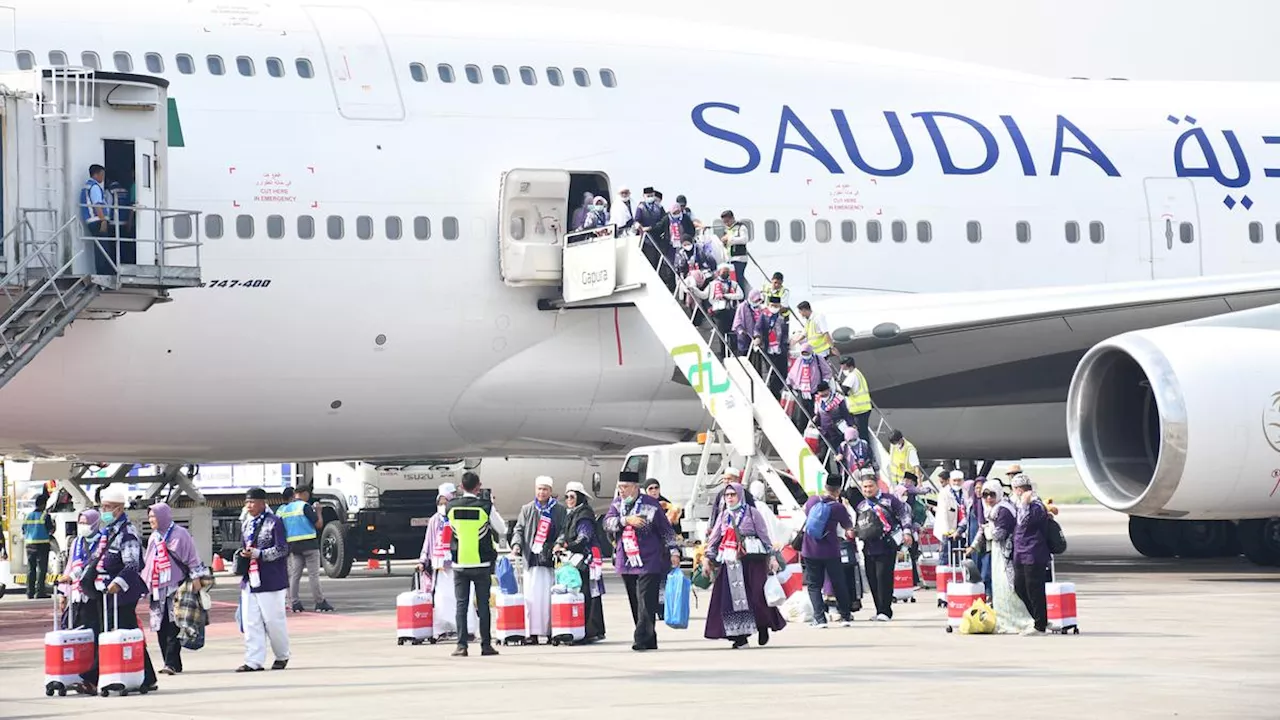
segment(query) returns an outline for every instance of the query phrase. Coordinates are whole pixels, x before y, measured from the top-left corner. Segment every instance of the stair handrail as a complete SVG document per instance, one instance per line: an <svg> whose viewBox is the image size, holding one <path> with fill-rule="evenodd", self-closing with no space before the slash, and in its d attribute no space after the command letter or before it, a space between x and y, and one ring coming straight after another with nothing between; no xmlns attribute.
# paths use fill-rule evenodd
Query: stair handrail
<svg viewBox="0 0 1280 720"><path fill-rule="evenodd" d="M51 245L57 245L57 237L72 222L69 220L60 227L50 233L49 237L43 240L35 239L19 239L17 245L20 257L18 262L14 267L9 269L0 280L0 286L7 286L11 284L11 279L19 275L32 263L39 259L46 269L50 269L45 257L45 250ZM4 235L6 241L10 233L24 228L30 231L34 238L35 230L26 217L26 213L32 210L23 209L23 219ZM33 210L37 212L53 212L51 211ZM25 277L22 283L25 287Z"/></svg>

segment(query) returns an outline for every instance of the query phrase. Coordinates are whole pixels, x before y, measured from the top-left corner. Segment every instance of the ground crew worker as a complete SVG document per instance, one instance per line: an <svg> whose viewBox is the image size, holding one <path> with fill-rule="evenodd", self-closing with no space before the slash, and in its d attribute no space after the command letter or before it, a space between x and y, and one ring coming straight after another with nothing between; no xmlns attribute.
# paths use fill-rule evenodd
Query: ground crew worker
<svg viewBox="0 0 1280 720"><path fill-rule="evenodd" d="M288 597L292 612L304 612L304 607L300 599L301 578L305 568L307 574L315 610L319 612L331 612L333 608L322 594L319 577L320 559L317 531L323 526L317 512L310 502L311 490L310 486L302 486L296 489L286 487L283 492L286 503L278 508L276 514L283 521L289 548L288 566L289 584Z"/></svg>
<svg viewBox="0 0 1280 720"><path fill-rule="evenodd" d="M54 526L52 518L46 511L48 495L43 493L35 499L35 509L26 515L23 524L23 534L27 560L26 593L28 599L45 598L50 597L47 586L48 560Z"/></svg>
<svg viewBox="0 0 1280 720"><path fill-rule="evenodd" d="M814 353L820 357L827 358L833 354L840 355L832 346L832 339L823 316L813 311L808 301L802 301L797 305L797 309L804 322L804 329L807 340Z"/></svg>
<svg viewBox="0 0 1280 720"><path fill-rule="evenodd" d="M767 305L781 305L783 317L790 318L790 291L783 286L784 275L780 272L774 272L771 278L771 283L762 291Z"/></svg>
<svg viewBox="0 0 1280 720"><path fill-rule="evenodd" d="M461 629L466 627L473 586L476 600L483 657L500 654L492 645L491 628L491 611L488 601L490 594L492 569L497 556L497 537L507 534L506 523L494 512L491 500L479 497L481 486L480 477L475 472L465 472L462 481L462 495L450 501L445 510L452 533L450 548L454 573L454 586L456 598L455 627L459 629L456 650L451 654L455 657L468 657L468 634Z"/></svg>
<svg viewBox="0 0 1280 720"><path fill-rule="evenodd" d="M920 468L918 455L915 447L905 438L900 430L894 430L890 438L890 479L892 487L902 483L908 470L918 477L925 476Z"/></svg>
<svg viewBox="0 0 1280 720"><path fill-rule="evenodd" d="M842 385L846 388L848 408L859 430L860 436L869 441L872 436L869 429L869 420L872 409L872 402L867 381L857 366L853 356L841 358L841 366L843 373ZM899 477L896 481L901 482Z"/></svg>

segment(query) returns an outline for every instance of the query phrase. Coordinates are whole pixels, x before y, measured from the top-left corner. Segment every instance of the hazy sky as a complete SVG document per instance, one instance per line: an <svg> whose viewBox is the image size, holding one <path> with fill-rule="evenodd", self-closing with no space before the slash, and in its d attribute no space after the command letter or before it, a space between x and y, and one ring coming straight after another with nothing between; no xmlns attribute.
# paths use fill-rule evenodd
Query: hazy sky
<svg viewBox="0 0 1280 720"><path fill-rule="evenodd" d="M1280 3L1275 0L842 0L666 0L622 3L593 0L520 0L541 5L583 10L633 6L660 25L670 26L678 16L772 29L791 34L820 37L986 64L1059 77L1127 77L1132 79L1241 80L1280 80L1280 62L1276 62L1276 28L1280 23Z"/></svg>

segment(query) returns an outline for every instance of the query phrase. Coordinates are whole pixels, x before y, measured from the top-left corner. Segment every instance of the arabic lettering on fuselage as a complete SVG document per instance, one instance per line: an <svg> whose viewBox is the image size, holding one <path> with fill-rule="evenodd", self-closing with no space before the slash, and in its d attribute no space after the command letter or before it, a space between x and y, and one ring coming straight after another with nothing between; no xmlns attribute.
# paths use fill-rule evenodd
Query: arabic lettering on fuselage
<svg viewBox="0 0 1280 720"><path fill-rule="evenodd" d="M713 172L725 174L748 174L762 169L765 159L760 146L771 148L767 172L780 173L785 162L791 165L799 155L805 155L821 164L832 174L841 174L854 169L873 176L894 177L908 174L916 164L916 156L902 118L897 111L883 111L884 120L897 150L897 163L874 166L865 159L845 112L839 109L830 109L830 119L822 118L823 127L814 116L805 121L789 106L783 105L779 113L775 138L770 143L759 143L744 134L731 130L733 117L742 114L739 106L723 102L705 102L694 107L691 114L693 124L700 133L746 151L746 162L736 165L723 164L708 157L704 158L704 167ZM942 173L946 175L981 175L993 169L999 161L1001 145L992 129L978 120L955 112L926 111L911 113L908 117L921 123L932 145ZM1120 177L1120 172L1105 152L1084 130L1063 115L1058 114L1049 176L1063 174L1065 155L1076 155L1084 160L1074 161L1108 177ZM1000 115L999 120L1016 153L1022 173L1027 177L1040 174L1030 148L1016 120L1011 115ZM983 148L981 161L959 164L952 155L952 147L965 134L968 145L976 135ZM839 158L821 141L810 127L834 128L843 146L843 157ZM883 134L878 132L874 139L864 138L864 142L882 142Z"/></svg>

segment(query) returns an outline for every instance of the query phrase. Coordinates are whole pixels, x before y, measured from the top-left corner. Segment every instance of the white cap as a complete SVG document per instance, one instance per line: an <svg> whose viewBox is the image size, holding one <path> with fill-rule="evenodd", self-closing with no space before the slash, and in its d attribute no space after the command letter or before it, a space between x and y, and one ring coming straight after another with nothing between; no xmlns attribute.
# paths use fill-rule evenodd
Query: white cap
<svg viewBox="0 0 1280 720"><path fill-rule="evenodd" d="M544 475L545 476L538 476L535 480L535 488L546 487L549 489L554 489L554 482L552 478Z"/></svg>
<svg viewBox="0 0 1280 720"><path fill-rule="evenodd" d="M723 470L721 474L724 475L730 475L736 477L741 477L741 471L731 466L726 466Z"/></svg>
<svg viewBox="0 0 1280 720"><path fill-rule="evenodd" d="M949 479L954 480L964 480L964 473L959 470L952 470L949 475Z"/></svg>
<svg viewBox="0 0 1280 720"><path fill-rule="evenodd" d="M868 467L864 467L859 470L859 477L876 477L876 471L872 468Z"/></svg>
<svg viewBox="0 0 1280 720"><path fill-rule="evenodd" d="M122 485L112 485L104 489L101 494L100 499L100 503L108 503L126 505L129 500L127 489Z"/></svg>
<svg viewBox="0 0 1280 720"><path fill-rule="evenodd" d="M576 492L585 496L587 493L585 487L581 482L571 481L566 484L565 489L565 493Z"/></svg>
<svg viewBox="0 0 1280 720"><path fill-rule="evenodd" d="M1031 479L1025 474L1020 473L1012 478L1012 488L1026 488L1034 490L1034 486Z"/></svg>
<svg viewBox="0 0 1280 720"><path fill-rule="evenodd" d="M444 482L438 488L438 495L451 495L456 494L457 490L455 484L448 482Z"/></svg>

